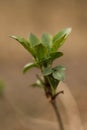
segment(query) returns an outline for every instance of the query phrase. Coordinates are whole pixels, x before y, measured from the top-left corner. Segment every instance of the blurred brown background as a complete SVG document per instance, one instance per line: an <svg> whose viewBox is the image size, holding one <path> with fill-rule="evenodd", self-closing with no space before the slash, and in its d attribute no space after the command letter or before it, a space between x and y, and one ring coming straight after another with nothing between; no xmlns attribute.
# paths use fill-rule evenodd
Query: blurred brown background
<svg viewBox="0 0 87 130"><path fill-rule="evenodd" d="M39 71L35 69L31 71L25 75L22 74L22 69L25 64L32 60L31 55L21 46L15 41L8 37L8 36L12 35L16 35L23 36L27 38L30 32L36 34L39 38L43 32L47 32L53 35L62 29L68 27L72 27L72 32L68 39L64 45L60 50L64 52L64 57L56 61L55 64L59 63L64 65L67 67L65 83L68 85L77 103L81 116L84 125L86 128L87 116L87 61L87 36L86 38L87 30L87 0L0 0L0 79L4 81L5 87L5 91L4 93L7 99L0 99L0 130L18 130L20 129L17 123L15 125L15 115L8 102L10 102L26 115L35 118L40 118L49 120L53 118L51 114L49 115L44 105L46 101L47 102L42 91L38 89L32 90L34 89L28 87L35 79L35 74ZM43 101L43 104L39 103Z"/></svg>

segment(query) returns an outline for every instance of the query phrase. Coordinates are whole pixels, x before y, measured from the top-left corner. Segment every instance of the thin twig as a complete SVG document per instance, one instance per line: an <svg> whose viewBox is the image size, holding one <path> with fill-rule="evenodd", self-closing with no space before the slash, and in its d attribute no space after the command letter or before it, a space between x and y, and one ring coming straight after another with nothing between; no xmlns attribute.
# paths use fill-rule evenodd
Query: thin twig
<svg viewBox="0 0 87 130"><path fill-rule="evenodd" d="M58 107L55 100L51 100L50 102L52 105L56 115L58 123L59 124L60 130L64 130L64 128L62 120L60 113L58 109Z"/></svg>
<svg viewBox="0 0 87 130"><path fill-rule="evenodd" d="M58 95L63 94L64 94L64 91L63 90L58 92L53 96L52 95L52 100L55 100Z"/></svg>

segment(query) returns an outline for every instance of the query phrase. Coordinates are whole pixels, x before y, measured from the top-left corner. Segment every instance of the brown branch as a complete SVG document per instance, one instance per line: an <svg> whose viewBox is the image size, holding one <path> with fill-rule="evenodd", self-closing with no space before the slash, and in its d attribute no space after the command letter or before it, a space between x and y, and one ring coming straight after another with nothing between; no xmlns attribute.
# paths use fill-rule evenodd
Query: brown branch
<svg viewBox="0 0 87 130"><path fill-rule="evenodd" d="M64 128L62 120L60 113L58 109L58 107L55 100L51 100L50 102L53 108L56 115L57 119L60 129L60 130L64 130Z"/></svg>

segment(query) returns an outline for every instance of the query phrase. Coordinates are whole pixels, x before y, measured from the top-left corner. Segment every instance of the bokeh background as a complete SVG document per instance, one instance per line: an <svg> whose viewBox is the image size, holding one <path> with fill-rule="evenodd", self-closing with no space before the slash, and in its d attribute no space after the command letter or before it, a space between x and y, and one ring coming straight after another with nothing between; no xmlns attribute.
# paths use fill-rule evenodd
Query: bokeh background
<svg viewBox="0 0 87 130"><path fill-rule="evenodd" d="M24 65L32 60L31 55L21 46L15 41L8 36L13 35L18 35L23 37L28 38L30 32L34 33L40 38L42 33L47 32L53 35L62 29L68 27L72 27L72 32L64 45L60 50L64 52L64 56L55 62L55 64L61 63L67 67L65 83L67 84L77 103L78 107L84 127L86 128L87 118L87 61L87 6L87 0L0 0L0 79L5 83L4 92L4 96L0 98L0 130L26 130L23 126L23 121L21 124L17 118L18 114L13 111L15 106L19 112L24 114L23 118L25 116L35 118L40 118L50 120L56 120L54 116L48 113L46 106L47 102L42 91L38 89L32 89L29 85L35 81L35 74L39 71L36 69L32 70L24 76L22 73L22 69ZM49 106L48 110L52 109Z"/></svg>

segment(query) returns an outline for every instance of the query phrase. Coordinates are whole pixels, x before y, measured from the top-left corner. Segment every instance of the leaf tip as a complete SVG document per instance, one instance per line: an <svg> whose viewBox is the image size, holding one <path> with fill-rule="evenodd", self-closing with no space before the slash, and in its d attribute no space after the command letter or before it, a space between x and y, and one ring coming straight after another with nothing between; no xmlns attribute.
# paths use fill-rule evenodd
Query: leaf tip
<svg viewBox="0 0 87 130"><path fill-rule="evenodd" d="M15 39L16 39L18 38L14 35L8 37Z"/></svg>
<svg viewBox="0 0 87 130"><path fill-rule="evenodd" d="M71 33L72 29L70 26L67 30L68 34Z"/></svg>

